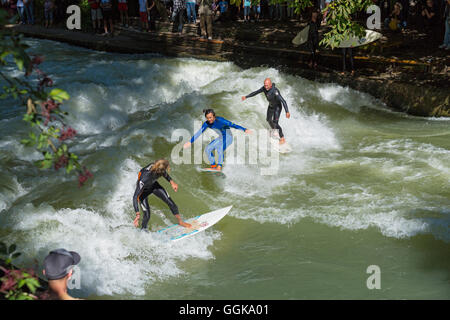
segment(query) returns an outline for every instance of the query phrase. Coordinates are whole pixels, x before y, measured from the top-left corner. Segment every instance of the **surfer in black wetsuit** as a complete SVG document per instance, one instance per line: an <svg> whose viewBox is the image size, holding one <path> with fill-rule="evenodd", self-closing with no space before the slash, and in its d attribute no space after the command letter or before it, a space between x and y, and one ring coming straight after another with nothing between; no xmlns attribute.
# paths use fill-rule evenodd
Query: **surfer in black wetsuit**
<svg viewBox="0 0 450 320"><path fill-rule="evenodd" d="M286 101L284 100L279 91L272 82L270 78L266 78L264 82L264 86L258 90L247 95L242 97L242 101L243 101L260 93L264 92L269 104L267 112L267 117L266 119L272 129L277 129L279 134L280 140L279 144L283 144L286 142L283 134L282 129L278 123L282 108L283 105L286 113L286 116L289 120L290 115Z"/></svg>
<svg viewBox="0 0 450 320"><path fill-rule="evenodd" d="M150 218L150 209L147 198L152 193L165 202L169 207L174 216L177 218L179 226L180 225L187 228L193 227L188 223L183 222L179 214L177 205L175 204L166 191L157 181L162 175L170 184L176 193L178 189L178 186L171 178L167 172L170 171L169 160L161 159L148 165L140 170L133 199L133 204L136 214L134 222L135 227L138 227L140 217L139 202L142 204L144 215L142 222L142 229L146 229Z"/></svg>

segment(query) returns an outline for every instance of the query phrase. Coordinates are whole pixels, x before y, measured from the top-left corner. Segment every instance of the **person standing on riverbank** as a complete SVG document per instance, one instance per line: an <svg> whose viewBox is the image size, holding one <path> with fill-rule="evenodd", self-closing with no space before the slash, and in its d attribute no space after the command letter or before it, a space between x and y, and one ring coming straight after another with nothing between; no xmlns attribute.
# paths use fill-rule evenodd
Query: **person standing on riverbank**
<svg viewBox="0 0 450 320"><path fill-rule="evenodd" d="M54 7L53 0L45 0L44 5L44 14L45 24L45 28L48 28L52 26L53 22L53 9Z"/></svg>
<svg viewBox="0 0 450 320"><path fill-rule="evenodd" d="M155 0L147 0L147 7L148 7L147 11L149 27L149 31L155 31L156 29L156 24L157 12Z"/></svg>
<svg viewBox="0 0 450 320"><path fill-rule="evenodd" d="M255 20L257 23L260 19L261 11L261 0L257 0L253 2L253 12L254 14Z"/></svg>
<svg viewBox="0 0 450 320"><path fill-rule="evenodd" d="M101 8L100 7L100 0L88 0L91 10L91 17L94 33L100 33L102 28L102 21L103 17Z"/></svg>
<svg viewBox="0 0 450 320"><path fill-rule="evenodd" d="M139 0L139 12L141 24L141 31L145 31L149 32L148 19L148 5L147 0Z"/></svg>
<svg viewBox="0 0 450 320"><path fill-rule="evenodd" d="M71 297L67 292L68 287L67 283L71 278L74 272L73 267L79 263L81 259L80 255L76 252L60 248L52 251L45 257L43 274L47 277L51 297L60 300L81 300Z"/></svg>
<svg viewBox="0 0 450 320"><path fill-rule="evenodd" d="M251 0L243 0L242 5L244 13L244 22L250 22L250 10L252 6L251 5Z"/></svg>
<svg viewBox="0 0 450 320"><path fill-rule="evenodd" d="M183 24L184 16L184 12L186 7L185 4L185 0L175 0L173 1L173 5L172 22L176 22L178 35L182 35Z"/></svg>
<svg viewBox="0 0 450 320"><path fill-rule="evenodd" d="M169 175L170 168L169 161L164 159L160 159L155 162L148 165L140 170L136 184L136 189L133 198L133 205L136 213L136 217L133 222L135 227L138 227L140 216L139 204L141 202L144 213L141 229L147 229L147 226L150 219L150 209L147 198L149 195L154 194L168 205L172 213L177 218L179 226L180 225L187 228L193 227L188 223L184 222L179 214L177 206L166 191L157 181L160 177L164 177L171 185L174 191L177 192L178 186Z"/></svg>
<svg viewBox="0 0 450 320"><path fill-rule="evenodd" d="M196 23L196 1L194 0L188 0L186 1L187 15L187 19L188 23Z"/></svg>
<svg viewBox="0 0 450 320"><path fill-rule="evenodd" d="M308 47L311 53L310 61L309 63L309 67L312 68L316 69L317 67L318 61L317 52L316 52L319 45L319 33L318 31L320 27L320 23L321 23L318 18L319 14L316 10L311 13L311 20L309 23L308 43Z"/></svg>
<svg viewBox="0 0 450 320"><path fill-rule="evenodd" d="M200 22L201 34L204 39L212 40L213 35L212 18L212 12L211 8L213 0L200 0L199 7Z"/></svg>
<svg viewBox="0 0 450 320"><path fill-rule="evenodd" d="M24 5L24 9L26 17L27 23L28 24L34 25L34 5L33 1L35 0L23 0Z"/></svg>
<svg viewBox="0 0 450 320"><path fill-rule="evenodd" d="M425 32L432 38L436 35L434 31L438 21L437 10L436 5L435 5L433 0L427 0L425 6L421 12L422 20L423 27Z"/></svg>
<svg viewBox="0 0 450 320"><path fill-rule="evenodd" d="M114 34L114 30L112 12L112 5L111 0L101 0L100 7L102 8L104 24L104 31L105 31L104 35L109 35L107 26L109 21L110 29L110 33L112 37Z"/></svg>
<svg viewBox="0 0 450 320"><path fill-rule="evenodd" d="M222 22L224 22L226 21L226 17L228 8L228 2L224 0L220 0L218 5L220 13L218 20Z"/></svg>
<svg viewBox="0 0 450 320"><path fill-rule="evenodd" d="M445 33L443 43L439 48L442 49L450 50L450 0L446 0L444 15Z"/></svg>
<svg viewBox="0 0 450 320"><path fill-rule="evenodd" d="M242 96L242 102L249 98L264 92L265 96L269 103L266 119L270 126L272 130L277 130L280 139L279 143L283 145L286 141L281 127L278 123L282 108L283 106L286 113L286 118L290 119L290 115L286 101L284 100L279 91L272 82L270 78L266 78L264 82L264 86L258 90L253 92L246 96Z"/></svg>
<svg viewBox="0 0 450 320"><path fill-rule="evenodd" d="M19 16L20 22L20 24L25 24L25 20L24 5L23 0L18 0L16 4L17 10Z"/></svg>
<svg viewBox="0 0 450 320"><path fill-rule="evenodd" d="M402 6L400 2L396 2L394 6L394 8L392 12L388 18L386 18L384 24L385 24L385 28L394 31L401 30L402 28L401 20L402 12L403 7Z"/></svg>
<svg viewBox="0 0 450 320"><path fill-rule="evenodd" d="M118 10L120 15L120 19L122 26L128 28L129 23L128 8L127 0L118 0Z"/></svg>
<svg viewBox="0 0 450 320"><path fill-rule="evenodd" d="M343 70L341 73L341 75L345 75L347 67L346 65L347 55L348 53L350 65L350 71L352 76L354 76L355 72L354 67L353 52L351 47L347 47L349 48L342 48L342 54Z"/></svg>

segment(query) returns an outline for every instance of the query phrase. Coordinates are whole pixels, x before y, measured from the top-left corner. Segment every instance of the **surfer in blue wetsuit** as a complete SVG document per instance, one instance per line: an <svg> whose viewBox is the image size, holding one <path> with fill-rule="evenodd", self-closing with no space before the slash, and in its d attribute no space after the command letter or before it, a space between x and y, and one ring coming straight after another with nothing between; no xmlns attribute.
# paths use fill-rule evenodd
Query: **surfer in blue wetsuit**
<svg viewBox="0 0 450 320"><path fill-rule="evenodd" d="M212 169L220 171L222 169L224 157L224 153L226 149L233 141L233 137L229 128L233 128L241 130L247 133L251 133L251 131L219 116L216 117L215 113L213 109L206 109L202 111L205 113L206 120L203 124L200 130L191 138L190 142L186 142L184 145L184 148L188 148L207 128L213 129L219 133L219 137L214 140L207 146L205 151L207 155ZM218 156L218 163L216 166L215 161L214 150L217 150Z"/></svg>
<svg viewBox="0 0 450 320"><path fill-rule="evenodd" d="M149 195L153 194L159 198L167 204L173 214L177 219L179 225L188 228L192 227L189 223L183 222L179 214L177 205L175 204L166 191L157 181L160 177L164 177L171 185L174 191L177 192L178 186L171 178L167 172L170 171L169 160L161 159L148 165L140 170L133 199L133 204L136 214L134 222L135 227L138 227L140 216L139 203L141 203L144 212L144 216L142 222L142 229L147 229L147 225L150 219L150 209L147 198Z"/></svg>
<svg viewBox="0 0 450 320"><path fill-rule="evenodd" d="M272 129L278 130L279 135L280 139L279 143L282 144L286 143L283 133L282 129L278 123L282 108L283 105L286 113L286 118L290 118L289 110L286 102L281 95L279 91L272 82L270 78L266 78L264 82L264 86L257 91L253 92L246 96L242 96L242 101L261 93L264 92L265 95L269 103L266 119Z"/></svg>

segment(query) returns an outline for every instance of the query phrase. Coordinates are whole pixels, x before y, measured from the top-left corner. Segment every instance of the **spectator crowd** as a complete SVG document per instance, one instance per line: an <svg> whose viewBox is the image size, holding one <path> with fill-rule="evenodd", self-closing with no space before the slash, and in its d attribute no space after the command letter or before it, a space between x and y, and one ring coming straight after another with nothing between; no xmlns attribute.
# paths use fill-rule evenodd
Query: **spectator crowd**
<svg viewBox="0 0 450 320"><path fill-rule="evenodd" d="M230 0L87 0L90 20L91 18L93 33L114 36L114 22L120 22L123 28L131 28L130 17L139 17L139 27L141 31L151 32L156 30L156 20L170 19L174 24L174 32L179 35L183 35L183 28L186 23L199 25L202 37L209 40L213 39L213 24L231 21L242 21L246 23L264 21L294 21L306 18L309 22L314 21L318 27L312 26L311 31L311 36L315 41L308 43L312 53L311 65L317 65L316 49L318 41L317 30L322 25L326 24L327 6L334 0L313 0L314 8L310 8L303 12L294 12L294 0L289 0L279 3L273 3L273 0L243 0L231 3ZM450 50L450 20L449 16L450 0L372 0L374 4L380 6L384 30L391 32L403 32L409 28L413 28L428 35L434 40L443 40L440 49ZM87 2L78 0L0 0L1 6L9 12L10 16L17 15L18 23L33 25L36 19L43 25L48 28L64 20L67 15L65 11L68 5ZM354 17L363 22L367 15L363 12Z"/></svg>

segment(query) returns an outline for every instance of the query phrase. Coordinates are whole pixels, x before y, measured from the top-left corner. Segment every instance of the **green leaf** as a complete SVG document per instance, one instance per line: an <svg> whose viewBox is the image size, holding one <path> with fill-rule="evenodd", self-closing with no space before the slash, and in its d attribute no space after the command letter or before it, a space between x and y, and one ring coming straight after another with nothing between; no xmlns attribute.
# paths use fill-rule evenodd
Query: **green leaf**
<svg viewBox="0 0 450 320"><path fill-rule="evenodd" d="M26 280L25 279L21 279L18 283L18 288L22 288L26 283Z"/></svg>
<svg viewBox="0 0 450 320"><path fill-rule="evenodd" d="M34 119L34 115L32 114L25 114L23 118L23 120L29 122L33 120Z"/></svg>
<svg viewBox="0 0 450 320"><path fill-rule="evenodd" d="M51 167L53 163L53 161L51 160L42 160L40 163L40 168L43 169L47 169Z"/></svg>
<svg viewBox="0 0 450 320"><path fill-rule="evenodd" d="M24 63L23 59L19 58L14 58L14 60L19 70L22 71L24 67Z"/></svg>
<svg viewBox="0 0 450 320"><path fill-rule="evenodd" d="M26 146L31 146L32 144L33 143L29 140L27 139L23 139L19 142L22 142L20 143Z"/></svg>
<svg viewBox="0 0 450 320"><path fill-rule="evenodd" d="M59 102L63 102L63 100L67 100L70 98L69 94L65 91L61 89L55 88L49 94L50 97L54 100Z"/></svg>
<svg viewBox="0 0 450 320"><path fill-rule="evenodd" d="M33 298L29 295L26 293L21 293L17 298L17 300L33 300Z"/></svg>
<svg viewBox="0 0 450 320"><path fill-rule="evenodd" d="M40 283L34 278L28 278L26 282L26 284L29 289L32 293L36 293L35 292L38 287L40 287Z"/></svg>
<svg viewBox="0 0 450 320"><path fill-rule="evenodd" d="M66 173L70 173L73 169L74 167L73 160L69 160L68 164L66 168Z"/></svg>

